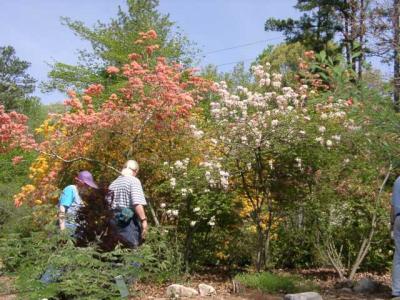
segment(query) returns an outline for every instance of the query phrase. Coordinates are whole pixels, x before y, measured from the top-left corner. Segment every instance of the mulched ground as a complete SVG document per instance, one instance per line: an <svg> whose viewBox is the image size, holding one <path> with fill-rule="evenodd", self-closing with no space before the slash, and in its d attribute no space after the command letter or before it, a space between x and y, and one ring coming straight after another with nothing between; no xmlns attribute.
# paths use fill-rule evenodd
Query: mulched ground
<svg viewBox="0 0 400 300"><path fill-rule="evenodd" d="M391 299L391 292L390 288L391 280L390 274L384 274L360 273L356 275L356 280L364 278L371 278L380 285L376 293L368 295L359 294L347 292L341 289L346 286L339 281L334 271L330 269L310 269L308 270L291 271L290 273L299 275L313 281L316 285L320 287L320 293L325 300L376 300ZM268 295L255 290L247 289L242 287L240 293L233 293L233 281L222 274L213 275L208 274L204 275L196 275L185 278L179 282L173 282L197 289L198 284L203 283L213 286L217 292L217 296L213 297L197 297L192 299L233 300L242 300L246 299L263 300L281 300L284 295L280 294ZM133 288L135 295L132 299L152 299L157 300L166 299L166 290L169 284L153 284L137 283ZM279 272L285 273L283 270Z"/></svg>
<svg viewBox="0 0 400 300"><path fill-rule="evenodd" d="M17 297L14 293L13 284L13 278L6 276L0 276L0 299L3 300L12 300L17 299Z"/></svg>

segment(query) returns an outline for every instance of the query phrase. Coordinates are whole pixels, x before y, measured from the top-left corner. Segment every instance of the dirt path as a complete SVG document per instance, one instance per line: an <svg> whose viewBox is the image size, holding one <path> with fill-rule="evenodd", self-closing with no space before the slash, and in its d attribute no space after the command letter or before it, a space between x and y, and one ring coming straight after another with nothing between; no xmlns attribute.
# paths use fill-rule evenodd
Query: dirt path
<svg viewBox="0 0 400 300"><path fill-rule="evenodd" d="M0 300L13 300L17 299L17 295L14 294L13 287L13 283L12 285L13 280L12 278L4 276L0 276Z"/></svg>

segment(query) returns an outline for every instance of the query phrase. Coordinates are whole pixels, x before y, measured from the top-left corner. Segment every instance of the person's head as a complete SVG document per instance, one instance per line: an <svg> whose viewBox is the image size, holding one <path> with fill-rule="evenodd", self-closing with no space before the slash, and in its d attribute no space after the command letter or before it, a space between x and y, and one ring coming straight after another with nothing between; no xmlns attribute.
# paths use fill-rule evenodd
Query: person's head
<svg viewBox="0 0 400 300"><path fill-rule="evenodd" d="M129 160L124 164L124 168L121 172L122 175L127 176L136 176L139 170L139 166L137 162L134 160Z"/></svg>
<svg viewBox="0 0 400 300"><path fill-rule="evenodd" d="M88 171L84 170L84 171L79 172L77 176L75 177L76 185L77 185L79 189L85 189L89 187L91 188L98 189L98 185L94 182L92 174Z"/></svg>
<svg viewBox="0 0 400 300"><path fill-rule="evenodd" d="M139 165L136 160L130 159L132 160L128 160L125 164L124 167L127 169L131 170L133 172L133 176L135 176L139 171Z"/></svg>

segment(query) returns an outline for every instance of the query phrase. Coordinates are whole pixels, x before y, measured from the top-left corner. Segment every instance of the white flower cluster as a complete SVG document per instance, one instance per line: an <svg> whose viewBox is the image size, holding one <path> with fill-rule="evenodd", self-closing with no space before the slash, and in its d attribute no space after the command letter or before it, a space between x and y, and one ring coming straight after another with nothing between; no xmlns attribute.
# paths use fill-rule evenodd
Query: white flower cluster
<svg viewBox="0 0 400 300"><path fill-rule="evenodd" d="M207 224L212 227L215 226L216 222L215 221L215 216L212 216L208 222Z"/></svg>
<svg viewBox="0 0 400 300"><path fill-rule="evenodd" d="M297 167L301 170L303 170L302 159L298 157L296 157L295 160L297 164Z"/></svg>
<svg viewBox="0 0 400 300"><path fill-rule="evenodd" d="M184 160L177 160L174 164L173 168L178 171L186 171L187 169L188 164L189 162L189 158L185 158Z"/></svg>
<svg viewBox="0 0 400 300"><path fill-rule="evenodd" d="M258 81L260 87L265 86L270 86L271 82L271 76L269 72L268 72L270 68L270 64L268 62L264 67L260 65L252 66L251 70Z"/></svg>
<svg viewBox="0 0 400 300"><path fill-rule="evenodd" d="M172 188L175 188L176 184L176 178L172 177L171 179L170 177L170 184Z"/></svg>
<svg viewBox="0 0 400 300"><path fill-rule="evenodd" d="M279 115L285 115L303 106L308 87L304 85L300 87L297 93L290 87L281 87L282 75L277 73L270 74L268 71L270 67L268 63L265 67L258 65L251 68L257 82L263 86L269 86L269 81L274 87L273 91L253 92L242 86L238 86L236 89L237 94L233 94L229 92L226 82L222 81L215 85L217 89L220 99L211 103L211 114L215 120L223 125L224 124L235 122L238 126L238 131L243 132L243 128L240 128L240 124L245 125L253 121L252 128L259 126L265 126L265 120L269 117L272 119L279 119Z"/></svg>
<svg viewBox="0 0 400 300"><path fill-rule="evenodd" d="M185 197L189 194L192 194L193 192L194 191L190 188L186 189L187 188L182 188L180 191L182 196Z"/></svg>
<svg viewBox="0 0 400 300"><path fill-rule="evenodd" d="M190 124L190 128L194 137L197 139L201 139L204 135L204 132L201 130L197 129L196 125L192 124L191 126Z"/></svg>
<svg viewBox="0 0 400 300"><path fill-rule="evenodd" d="M217 162L211 162L207 161L205 162L200 163L200 166L204 167L206 169L205 174L206 181L207 181L211 188L212 187L216 187L218 183L219 178L219 182L223 189L228 189L229 185L229 173L222 169L222 167L221 163Z"/></svg>
<svg viewBox="0 0 400 300"><path fill-rule="evenodd" d="M336 135L332 135L330 138L326 138L326 139L322 136L315 138L315 141L321 144L322 145L326 145L329 150L333 145L334 147L334 143L339 144L341 140L341 135L335 134ZM319 126L317 131L323 135L326 133L326 127L324 126Z"/></svg>
<svg viewBox="0 0 400 300"><path fill-rule="evenodd" d="M296 88L282 86L282 75L270 72L270 64L264 66L258 65L251 68L258 86L255 92L246 87L238 86L234 92L228 89L227 83L223 81L216 85L219 98L211 103L211 114L218 130L216 140L211 144L216 145L226 153L233 155L241 154L243 149L246 152L273 147L274 143L282 141L288 144L308 138L313 139L327 149L331 149L342 142L342 135L330 125L337 124L340 132L344 128L351 130L359 129L353 121L346 121L348 105L346 101L341 99L336 100L332 97L328 98L326 102L316 104L312 106L310 102L306 102L308 95L312 93L307 85L302 85ZM219 172L218 168L211 168L206 173L206 178L211 187L216 184L215 175L219 173L221 185L225 185L229 176ZM298 168L302 170L306 167L299 157L294 161ZM275 166L273 158L269 163L271 171Z"/></svg>
<svg viewBox="0 0 400 300"><path fill-rule="evenodd" d="M179 213L179 210L175 209L168 209L166 212L167 216L171 218L173 218L178 217Z"/></svg>

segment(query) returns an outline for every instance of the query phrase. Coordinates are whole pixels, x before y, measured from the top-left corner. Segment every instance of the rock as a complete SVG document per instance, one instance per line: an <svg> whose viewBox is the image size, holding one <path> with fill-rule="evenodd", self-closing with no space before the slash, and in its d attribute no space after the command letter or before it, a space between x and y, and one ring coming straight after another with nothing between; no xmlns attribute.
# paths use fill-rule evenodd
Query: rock
<svg viewBox="0 0 400 300"><path fill-rule="evenodd" d="M363 278L365 279L362 279L356 283L353 289L356 293L371 293L376 292L378 288L378 284L374 281L368 278Z"/></svg>
<svg viewBox="0 0 400 300"><path fill-rule="evenodd" d="M212 286L204 284L199 284L198 287L200 294L200 296L211 296L216 295L216 290Z"/></svg>
<svg viewBox="0 0 400 300"><path fill-rule="evenodd" d="M340 281L335 284L335 288L339 289L344 288L352 288L354 286L354 282L350 280L344 280Z"/></svg>
<svg viewBox="0 0 400 300"><path fill-rule="evenodd" d="M239 281L233 280L232 281L232 293L243 293L245 290L244 284L243 286Z"/></svg>
<svg viewBox="0 0 400 300"><path fill-rule="evenodd" d="M288 294L284 296L284 300L322 300L322 296L315 292L303 292L305 293L289 294Z"/></svg>
<svg viewBox="0 0 400 300"><path fill-rule="evenodd" d="M167 287L167 296L171 298L188 297L193 297L198 295L199 294L198 291L192 288L186 287L182 285L177 284L173 284Z"/></svg>
<svg viewBox="0 0 400 300"><path fill-rule="evenodd" d="M351 293L354 291L350 288L346 287L339 289L340 292L345 293Z"/></svg>

